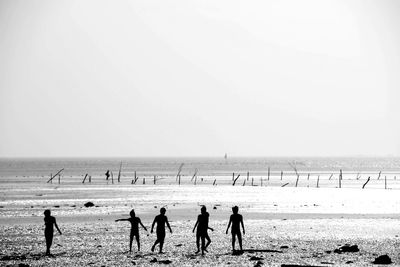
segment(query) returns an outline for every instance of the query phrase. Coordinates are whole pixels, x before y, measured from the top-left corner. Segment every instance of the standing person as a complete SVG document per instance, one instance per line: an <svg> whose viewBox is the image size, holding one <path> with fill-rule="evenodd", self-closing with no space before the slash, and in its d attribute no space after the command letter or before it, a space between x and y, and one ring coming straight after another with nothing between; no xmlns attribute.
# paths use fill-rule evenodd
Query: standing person
<svg viewBox="0 0 400 267"><path fill-rule="evenodd" d="M163 246L165 238L166 233L165 232L165 226L166 224L169 229L172 235L172 231L167 217L165 215L166 211L165 207L160 209L160 214L156 216L152 224L151 233L153 233L153 229L155 224L157 223L156 233L157 235L157 239L153 245L151 249L152 252L154 252L155 247L159 242L160 246L159 249L159 253L162 253Z"/></svg>
<svg viewBox="0 0 400 267"><path fill-rule="evenodd" d="M50 248L52 244L53 239L54 227L52 226L55 226L58 231L60 235L62 234L56 222L56 221L55 217L51 216L51 211L49 210L45 210L44 213L45 230L46 248L46 255L49 256L51 255L50 250Z"/></svg>
<svg viewBox="0 0 400 267"><path fill-rule="evenodd" d="M242 237L240 229L240 223L241 225L243 230L243 234L245 234L245 230L243 222L243 216L240 214L238 214L239 207L235 206L231 208L233 213L230 217L230 219L226 232L227 235L228 233L229 228L232 224L231 232L232 236L232 250L235 251L235 237L237 236L241 252L243 250L242 245Z"/></svg>
<svg viewBox="0 0 400 267"><path fill-rule="evenodd" d="M115 222L122 221L129 221L131 224L130 241L129 248L129 252L132 252L132 246L133 238L136 237L137 247L138 245L138 251L140 251L140 247L139 228L139 224L147 231L146 227L144 226L139 218L135 216L135 212L133 208L130 212L130 216L132 217L125 219L119 219L115 220Z"/></svg>
<svg viewBox="0 0 400 267"><path fill-rule="evenodd" d="M110 172L108 169L105 174L107 182L108 181L110 176Z"/></svg>
<svg viewBox="0 0 400 267"><path fill-rule="evenodd" d="M201 214L199 214L195 225L193 229L193 234L197 226L196 238L196 242L197 248L196 254L200 252L200 238L202 244L201 248L202 252L202 255L204 255L204 251L208 252L207 249L211 242L211 240L208 234L208 229L209 229L213 231L215 230L213 229L208 226L209 220L209 214L207 211L205 206L202 206L201 210ZM205 246L205 240L207 240L207 244Z"/></svg>

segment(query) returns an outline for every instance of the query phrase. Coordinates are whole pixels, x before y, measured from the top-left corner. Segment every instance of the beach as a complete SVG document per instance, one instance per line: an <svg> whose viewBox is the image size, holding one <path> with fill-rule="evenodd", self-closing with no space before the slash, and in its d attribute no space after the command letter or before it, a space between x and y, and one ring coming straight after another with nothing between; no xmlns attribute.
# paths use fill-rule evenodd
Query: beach
<svg viewBox="0 0 400 267"><path fill-rule="evenodd" d="M347 188L321 188L265 186L214 185L207 183L211 178L203 177L203 183L177 185L174 176L164 180L164 184L130 184L126 179L112 184L102 180L83 184L76 178L64 178L64 183L46 183L43 178L20 177L8 180L4 178L1 187L1 207L0 226L2 235L0 248L1 258L0 264L4 266L23 263L33 266L51 265L56 266L130 266L134 264L148 266L154 265L154 259L176 266L206 265L215 266L253 266L259 262L267 266L280 266L284 264L310 265L317 266L344 265L364 266L371 264L378 255L388 254L395 264L400 264L400 259L397 250L400 245L400 229L398 209L400 201L397 190ZM166 235L165 254L150 253L150 247L156 237L141 230L142 251L138 253L134 242L134 253L127 253L130 225L126 222L113 222L120 218L128 218L130 210L134 209L146 227L150 228L153 218L158 214L161 207L165 207L174 233ZM243 216L246 230L243 243L244 249L263 250L271 252L249 252L236 256L232 256L230 235L224 234L233 205L238 205ZM210 233L212 242L205 256L196 255L195 235L191 232L202 205L206 205L210 214L210 226L216 230ZM54 257L44 257L45 248L43 214L44 209L50 209L64 235L55 234L52 250ZM334 250L346 244L357 245L360 252L334 254ZM86 202L92 202L94 207L84 207Z"/></svg>

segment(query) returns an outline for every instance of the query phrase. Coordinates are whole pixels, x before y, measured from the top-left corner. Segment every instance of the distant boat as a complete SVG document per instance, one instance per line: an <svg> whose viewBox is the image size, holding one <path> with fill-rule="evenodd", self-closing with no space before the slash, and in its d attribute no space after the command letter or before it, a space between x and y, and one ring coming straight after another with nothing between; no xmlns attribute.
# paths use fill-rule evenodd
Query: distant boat
<svg viewBox="0 0 400 267"><path fill-rule="evenodd" d="M227 157L227 153L225 153L224 158L226 160L228 156Z"/></svg>

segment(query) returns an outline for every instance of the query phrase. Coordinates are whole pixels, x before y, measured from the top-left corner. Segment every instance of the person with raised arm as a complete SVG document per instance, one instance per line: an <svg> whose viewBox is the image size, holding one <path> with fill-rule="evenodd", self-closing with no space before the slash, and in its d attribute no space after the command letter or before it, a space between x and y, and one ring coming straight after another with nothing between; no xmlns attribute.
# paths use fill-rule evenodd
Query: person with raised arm
<svg viewBox="0 0 400 267"><path fill-rule="evenodd" d="M139 252L140 250L140 245L139 228L139 224L143 227L146 232L147 230L147 229L142 223L139 217L137 217L136 218L134 209L133 208L130 212L130 218L123 219L119 219L115 220L115 222L124 221L129 221L131 224L130 240L129 247L129 251L131 254L132 250L132 245L133 239L135 236L136 240L138 249Z"/></svg>

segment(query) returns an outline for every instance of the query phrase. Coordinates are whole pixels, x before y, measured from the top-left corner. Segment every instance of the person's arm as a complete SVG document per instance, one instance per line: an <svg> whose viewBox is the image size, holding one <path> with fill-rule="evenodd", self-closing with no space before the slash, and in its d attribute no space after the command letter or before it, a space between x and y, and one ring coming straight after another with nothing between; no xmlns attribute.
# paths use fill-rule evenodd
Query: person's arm
<svg viewBox="0 0 400 267"><path fill-rule="evenodd" d="M197 226L199 222L199 220L197 220L195 224L192 232L194 233Z"/></svg>
<svg viewBox="0 0 400 267"><path fill-rule="evenodd" d="M232 222L232 218L230 218L226 231L226 234L228 234L228 231L230 227Z"/></svg>
<svg viewBox="0 0 400 267"><path fill-rule="evenodd" d="M243 217L241 217L241 221L240 222L242 226L243 232L243 234L245 234L245 230L243 221Z"/></svg>
<svg viewBox="0 0 400 267"><path fill-rule="evenodd" d="M145 229L146 232L147 230L147 229L142 223L140 219L139 218L139 222L141 226Z"/></svg>
<svg viewBox="0 0 400 267"><path fill-rule="evenodd" d="M129 219L119 219L115 220L115 222L122 221L129 221Z"/></svg>
<svg viewBox="0 0 400 267"><path fill-rule="evenodd" d="M59 228L56 222L56 220L54 217L54 224L60 235L62 235L62 233Z"/></svg>
<svg viewBox="0 0 400 267"><path fill-rule="evenodd" d="M156 222L156 217L153 221L151 229L151 233L153 233L153 229Z"/></svg>
<svg viewBox="0 0 400 267"><path fill-rule="evenodd" d="M166 216L166 222L167 226L169 229L171 234L172 234L172 230L168 221L168 219Z"/></svg>
<svg viewBox="0 0 400 267"><path fill-rule="evenodd" d="M214 231L214 229L210 227L207 228L210 229L212 231Z"/></svg>

